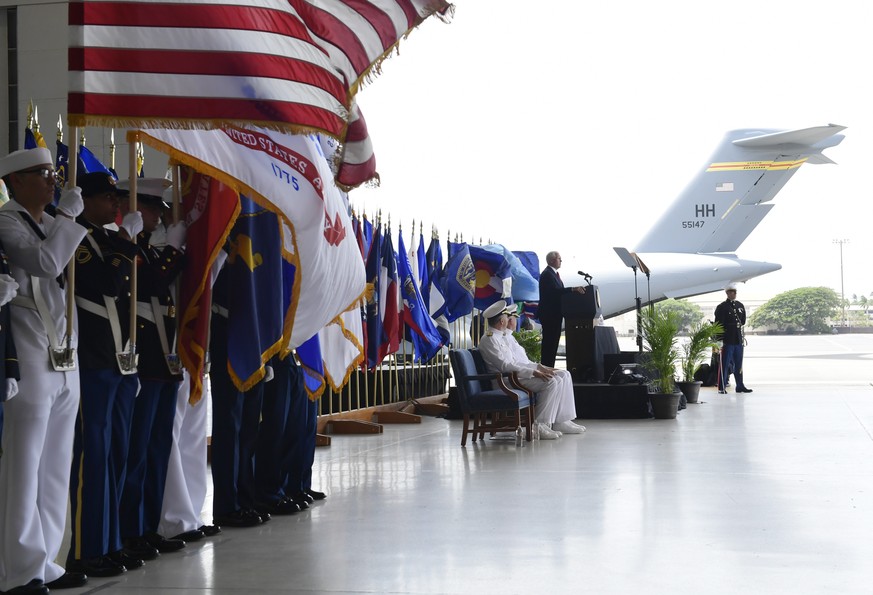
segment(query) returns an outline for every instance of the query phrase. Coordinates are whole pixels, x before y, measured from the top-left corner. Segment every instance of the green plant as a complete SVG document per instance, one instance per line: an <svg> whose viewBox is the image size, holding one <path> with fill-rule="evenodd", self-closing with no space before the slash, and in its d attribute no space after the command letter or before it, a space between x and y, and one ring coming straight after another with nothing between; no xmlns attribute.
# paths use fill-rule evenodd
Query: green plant
<svg viewBox="0 0 873 595"><path fill-rule="evenodd" d="M683 345L680 361L683 379L686 383L694 381L694 374L703 356L714 348L718 348L718 343L714 340L724 332L723 326L719 323L711 323L707 321L700 321L692 326L689 332L689 341Z"/></svg>
<svg viewBox="0 0 873 595"><path fill-rule="evenodd" d="M679 353L676 343L680 322L679 315L675 311L663 309L647 308L642 311L642 334L648 353L648 360L646 366L655 378L649 382L654 392L668 394L674 392L674 379Z"/></svg>
<svg viewBox="0 0 873 595"><path fill-rule="evenodd" d="M523 329L512 333L519 344L525 351L528 358L533 362L539 362L541 358L541 348L542 336L540 331L528 329L528 330Z"/></svg>

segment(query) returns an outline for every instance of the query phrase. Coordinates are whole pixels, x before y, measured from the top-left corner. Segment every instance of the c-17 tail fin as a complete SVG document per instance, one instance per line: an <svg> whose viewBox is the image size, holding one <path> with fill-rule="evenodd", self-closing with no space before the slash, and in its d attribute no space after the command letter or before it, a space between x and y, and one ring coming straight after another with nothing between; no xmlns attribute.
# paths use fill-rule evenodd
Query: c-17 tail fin
<svg viewBox="0 0 873 595"><path fill-rule="evenodd" d="M838 134L845 126L829 125L789 131L746 129L729 132L705 167L637 246L635 252L708 253L731 253L737 249L773 206L770 202L803 163L834 163L821 152L840 143L845 136Z"/></svg>

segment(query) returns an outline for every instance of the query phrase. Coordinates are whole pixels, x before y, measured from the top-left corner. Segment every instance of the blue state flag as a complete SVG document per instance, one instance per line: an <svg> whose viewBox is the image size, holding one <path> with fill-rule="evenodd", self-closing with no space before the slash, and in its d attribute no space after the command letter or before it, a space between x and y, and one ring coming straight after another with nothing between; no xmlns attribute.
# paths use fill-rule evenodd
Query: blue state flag
<svg viewBox="0 0 873 595"><path fill-rule="evenodd" d="M78 155L80 162L84 168L84 171L79 173L89 173L102 172L112 176L117 180L118 178L116 173L108 168L84 145L80 145Z"/></svg>
<svg viewBox="0 0 873 595"><path fill-rule="evenodd" d="M500 244L492 244L481 247L487 250L503 255L503 256L509 264L511 280L511 296L513 301L539 300L539 288L538 281L539 273L532 275L521 260L516 255L516 254Z"/></svg>
<svg viewBox="0 0 873 595"><path fill-rule="evenodd" d="M370 368L374 368L382 361L378 356L378 348L382 343L384 332L382 325L382 319L379 311L381 256L382 251L380 230L377 226L372 233L371 244L366 262L366 282L373 285L373 291L366 304L366 327L365 331L367 335L367 363Z"/></svg>
<svg viewBox="0 0 873 595"><path fill-rule="evenodd" d="M310 400L315 400L321 396L326 385L324 365L319 336L318 333L297 347L296 352L303 373L304 383L304 387Z"/></svg>
<svg viewBox="0 0 873 595"><path fill-rule="evenodd" d="M274 213L260 207L246 197L240 195L240 213L229 235L227 264L232 290L230 294L230 309L233 313L228 322L228 362L232 378L240 390L248 390L262 378L264 364L283 347L283 329L286 312L284 307L285 291L277 291L284 283L282 265L282 243L278 218Z"/></svg>
<svg viewBox="0 0 873 595"><path fill-rule="evenodd" d="M474 305L474 295L476 276L468 245L464 243L449 244L452 255L448 260L440 280L445 301L444 313L448 322L452 322L471 313Z"/></svg>
<svg viewBox="0 0 873 595"><path fill-rule="evenodd" d="M443 343L443 339L428 312L422 298L417 281L412 273L401 230L398 235L398 274L403 305L403 318L407 328L409 337L415 349L414 361L430 361L439 351Z"/></svg>

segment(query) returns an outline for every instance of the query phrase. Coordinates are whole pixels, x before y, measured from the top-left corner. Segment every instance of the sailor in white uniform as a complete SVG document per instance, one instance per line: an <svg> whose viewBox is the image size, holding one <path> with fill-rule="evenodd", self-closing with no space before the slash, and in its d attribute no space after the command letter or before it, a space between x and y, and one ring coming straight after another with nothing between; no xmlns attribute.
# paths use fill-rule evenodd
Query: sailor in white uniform
<svg viewBox="0 0 873 595"><path fill-rule="evenodd" d="M560 370L530 361L508 327L507 303L503 300L499 300L486 309L483 314L488 324L488 330L479 343L478 348L489 370L493 372L515 372L524 387L537 393L536 415L540 439L555 439L565 433L576 434L584 432L585 428L572 422L576 417L575 403L571 375L565 370Z"/></svg>
<svg viewBox="0 0 873 595"><path fill-rule="evenodd" d="M62 191L55 218L45 213L43 208L52 203L56 178L51 154L46 148L15 151L0 161L0 174L13 198L0 209L0 237L8 256L12 275L19 286L18 295L12 302L12 325L20 366L19 393L4 404L5 418L0 476L0 591L20 588L21 592L46 593L53 581L64 580L64 569L55 563L64 537L75 421L79 402L79 377L75 352L67 349L66 297L62 273L87 231L73 219L82 212L83 204L78 186ZM74 350L78 342L74 323L69 345Z"/></svg>

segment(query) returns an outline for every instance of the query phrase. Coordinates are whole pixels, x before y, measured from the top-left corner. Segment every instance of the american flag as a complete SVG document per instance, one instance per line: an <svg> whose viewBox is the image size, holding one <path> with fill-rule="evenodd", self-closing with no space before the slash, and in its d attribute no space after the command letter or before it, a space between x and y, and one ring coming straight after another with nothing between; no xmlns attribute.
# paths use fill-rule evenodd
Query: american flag
<svg viewBox="0 0 873 595"><path fill-rule="evenodd" d="M352 100L360 85L396 47L400 40L433 13L445 19L454 7L445 0L161 0L70 1L69 6L70 27L68 116L71 126L87 126L209 129L229 125L253 124L286 132L323 132L344 142L351 122ZM352 164L364 163L370 158L355 154ZM371 178L376 171L366 170Z"/></svg>

